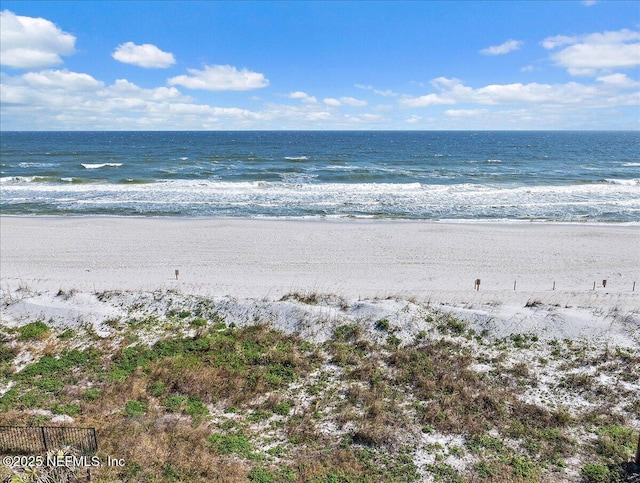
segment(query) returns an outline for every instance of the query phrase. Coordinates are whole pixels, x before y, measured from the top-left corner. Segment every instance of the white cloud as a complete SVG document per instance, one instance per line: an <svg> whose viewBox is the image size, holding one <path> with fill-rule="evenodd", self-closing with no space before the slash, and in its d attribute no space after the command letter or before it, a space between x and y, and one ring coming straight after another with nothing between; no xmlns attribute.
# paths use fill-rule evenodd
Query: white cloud
<svg viewBox="0 0 640 483"><path fill-rule="evenodd" d="M489 106L506 105L574 105L581 104L585 107L593 108L610 107L616 105L630 105L634 97L623 90L637 87L637 83L624 75L612 75L599 78L600 84L586 84L571 82L563 84L519 83L489 85L475 89L465 85L458 79L438 78L433 80L432 84L439 92L416 97L405 97L399 100L400 107L413 108L428 107L450 104L469 103ZM640 97L635 93L636 103L640 103Z"/></svg>
<svg viewBox="0 0 640 483"><path fill-rule="evenodd" d="M175 59L172 53L164 52L154 45L148 44L137 45L132 42L128 42L119 45L112 55L113 58L120 62L139 66L145 68L167 68L175 64Z"/></svg>
<svg viewBox="0 0 640 483"><path fill-rule="evenodd" d="M462 109L456 110L450 109L445 111L445 115L449 117L458 118L466 118L484 116L490 112L486 109Z"/></svg>
<svg viewBox="0 0 640 483"><path fill-rule="evenodd" d="M588 7L595 5L597 2L597 0L582 0L582 4Z"/></svg>
<svg viewBox="0 0 640 483"><path fill-rule="evenodd" d="M5 127L11 125L15 129L211 129L233 126L237 128L252 127L256 121L268 118L264 113L233 107L219 107L196 103L192 98L185 96L175 87L142 88L125 79L119 79L109 86L87 74L64 71L30 72L20 76L2 74L0 86L3 116L0 120Z"/></svg>
<svg viewBox="0 0 640 483"><path fill-rule="evenodd" d="M341 97L340 99L330 98L326 98L322 101L327 105L333 107L337 107L345 105L352 107L364 107L368 105L368 101L358 99L351 97Z"/></svg>
<svg viewBox="0 0 640 483"><path fill-rule="evenodd" d="M562 46L563 48L550 56L556 64L566 69L572 75L580 75L593 76L599 73L620 69L632 68L640 65L640 32L624 29L619 31L596 33L577 37L557 36L544 39L542 44L545 49L552 50Z"/></svg>
<svg viewBox="0 0 640 483"><path fill-rule="evenodd" d="M619 73L609 75L599 77L595 79L605 84L617 87L624 89L631 89L640 87L640 82L632 79L627 76L627 75Z"/></svg>
<svg viewBox="0 0 640 483"><path fill-rule="evenodd" d="M227 90L238 91L250 90L265 87L270 83L262 73L253 72L246 69L246 68L239 70L235 67L228 65L214 65L212 66L205 66L203 70L192 69L188 69L190 76L186 75L182 75L168 79L170 85L180 85L190 89L198 89L214 91L223 91Z"/></svg>
<svg viewBox="0 0 640 483"><path fill-rule="evenodd" d="M114 84L106 89L103 95L119 97L137 98L139 99L157 101L188 101L192 99L183 95L179 90L174 87L169 88L165 87L160 87L152 89L144 89L125 79L117 79Z"/></svg>
<svg viewBox="0 0 640 483"><path fill-rule="evenodd" d="M62 31L51 21L41 18L37 18L15 15L8 10L0 11L0 64L12 67L26 69L36 69L54 66L63 63L61 55L72 55L75 51L75 37Z"/></svg>
<svg viewBox="0 0 640 483"><path fill-rule="evenodd" d="M351 97L341 97L340 100L343 104L353 107L363 107L368 105L367 101L363 100L361 100Z"/></svg>
<svg viewBox="0 0 640 483"><path fill-rule="evenodd" d="M431 81L431 85L440 91L438 94L432 93L417 97L404 96L399 102L401 106L406 108L427 107L441 105L448 105L455 104L459 101L468 98L472 90L470 87L464 86L460 80L456 78L437 77Z"/></svg>
<svg viewBox="0 0 640 483"><path fill-rule="evenodd" d="M417 97L404 97L398 101L402 107L411 108L426 107L438 105L449 104L455 104L456 100L452 98L448 98L434 93L429 94Z"/></svg>
<svg viewBox="0 0 640 483"><path fill-rule="evenodd" d="M511 39L499 45L490 47L480 50L480 53L484 55L491 55L491 56L507 54L508 53L517 50L522 46L523 42Z"/></svg>
<svg viewBox="0 0 640 483"><path fill-rule="evenodd" d="M396 97L400 94L394 92L390 90L384 90L375 89L373 86L360 84L356 84L353 86L359 89L369 90L373 92L378 95L385 97Z"/></svg>
<svg viewBox="0 0 640 483"><path fill-rule="evenodd" d="M292 99L299 99L301 102L311 104L315 104L317 103L317 99L313 96L301 91L295 91L297 92L292 92L286 95L287 98Z"/></svg>
<svg viewBox="0 0 640 483"><path fill-rule="evenodd" d="M338 99L332 98L325 98L322 102L329 106L334 107L338 107L342 105L342 104Z"/></svg>
<svg viewBox="0 0 640 483"><path fill-rule="evenodd" d="M76 91L81 91L94 90L102 87L103 83L97 80L88 74L71 72L64 70L47 70L39 72L29 72L21 76L29 86L47 89L60 89L71 92Z"/></svg>
<svg viewBox="0 0 640 483"><path fill-rule="evenodd" d="M379 123L383 122L388 119L383 116L378 114L364 113L366 114L353 115L349 115L345 118L351 122L358 123L366 123L364 124L373 123Z"/></svg>

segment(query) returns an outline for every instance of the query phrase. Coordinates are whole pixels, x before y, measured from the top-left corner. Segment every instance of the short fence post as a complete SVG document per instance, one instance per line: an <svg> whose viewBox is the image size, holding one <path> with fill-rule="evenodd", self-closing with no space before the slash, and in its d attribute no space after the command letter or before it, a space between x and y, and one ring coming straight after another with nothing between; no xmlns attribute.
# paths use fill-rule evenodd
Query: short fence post
<svg viewBox="0 0 640 483"><path fill-rule="evenodd" d="M45 429L46 428L42 426L40 427L41 431L41 433L43 444L46 452L49 448L48 447Z"/></svg>
<svg viewBox="0 0 640 483"><path fill-rule="evenodd" d="M514 281L514 291L516 291L516 287L517 281Z"/></svg>
<svg viewBox="0 0 640 483"><path fill-rule="evenodd" d="M635 291L636 282L634 280L632 290L634 293Z"/></svg>
<svg viewBox="0 0 640 483"><path fill-rule="evenodd" d="M556 282L554 280L553 283L552 290L555 291Z"/></svg>
<svg viewBox="0 0 640 483"><path fill-rule="evenodd" d="M177 268L175 271L175 279L178 280L179 276L179 271Z"/></svg>
<svg viewBox="0 0 640 483"><path fill-rule="evenodd" d="M593 289L594 291L596 287L596 283L594 280L593 285Z"/></svg>
<svg viewBox="0 0 640 483"><path fill-rule="evenodd" d="M475 287L476 291L479 291L481 280L482 279L476 279L475 282Z"/></svg>

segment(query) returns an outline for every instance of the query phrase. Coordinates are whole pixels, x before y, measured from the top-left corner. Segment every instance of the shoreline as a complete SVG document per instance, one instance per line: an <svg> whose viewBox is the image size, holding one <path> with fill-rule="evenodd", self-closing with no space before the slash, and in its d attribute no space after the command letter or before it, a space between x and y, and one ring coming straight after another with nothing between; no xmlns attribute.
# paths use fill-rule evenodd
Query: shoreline
<svg viewBox="0 0 640 483"><path fill-rule="evenodd" d="M23 219L73 219L156 220L209 221L273 221L296 222L357 223L412 223L458 225L557 225L580 226L623 226L640 227L640 221L570 221L545 219L467 218L463 219L449 218L420 218L345 216L332 215L328 216L239 216L181 215L145 215L81 214L74 213L64 214L10 214L0 214L0 218Z"/></svg>

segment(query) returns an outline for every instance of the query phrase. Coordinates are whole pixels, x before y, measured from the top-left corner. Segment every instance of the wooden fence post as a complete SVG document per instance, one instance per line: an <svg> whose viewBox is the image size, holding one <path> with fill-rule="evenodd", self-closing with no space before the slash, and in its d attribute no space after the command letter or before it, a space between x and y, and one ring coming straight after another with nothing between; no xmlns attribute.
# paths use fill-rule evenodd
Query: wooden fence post
<svg viewBox="0 0 640 483"><path fill-rule="evenodd" d="M41 433L43 444L46 452L47 451L49 450L48 446L45 429L42 425L40 428L41 429Z"/></svg>

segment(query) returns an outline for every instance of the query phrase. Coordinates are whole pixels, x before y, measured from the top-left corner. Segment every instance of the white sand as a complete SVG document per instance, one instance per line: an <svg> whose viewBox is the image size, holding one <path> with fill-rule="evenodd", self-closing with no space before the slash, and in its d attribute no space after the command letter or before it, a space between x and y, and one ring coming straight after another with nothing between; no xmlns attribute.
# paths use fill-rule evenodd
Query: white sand
<svg viewBox="0 0 640 483"><path fill-rule="evenodd" d="M523 308L528 301L539 300L546 311L528 323L536 325L550 319L589 324L603 323L613 313L636 322L640 319L640 225L532 223L453 223L398 221L341 221L214 219L158 219L102 217L6 217L0 217L0 268L2 290L13 292L22 285L34 291L56 293L59 289L91 293L109 290L144 291L175 289L187 294L276 300L290 291L336 294L349 299L397 296L446 305L467 318L493 317L516 326L535 311ZM474 291L474 279L481 278L480 292ZM180 271L179 281L174 278L175 269Z"/></svg>

